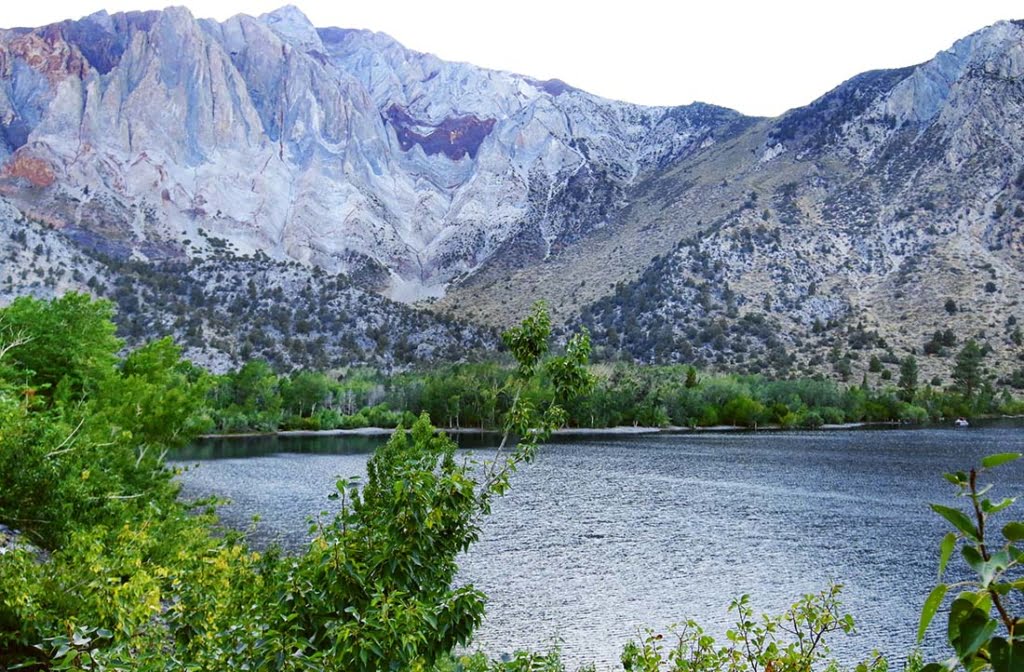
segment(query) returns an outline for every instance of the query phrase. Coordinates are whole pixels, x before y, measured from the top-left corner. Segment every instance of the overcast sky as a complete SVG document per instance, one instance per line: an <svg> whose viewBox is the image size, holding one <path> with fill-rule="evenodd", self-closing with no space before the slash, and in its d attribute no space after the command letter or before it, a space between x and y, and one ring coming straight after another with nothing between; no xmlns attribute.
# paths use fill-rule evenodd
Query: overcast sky
<svg viewBox="0 0 1024 672"><path fill-rule="evenodd" d="M776 115L792 107L804 105L846 79L865 70L921 63L967 34L1001 19L1024 18L1024 4L1001 0L977 0L942 3L915 0L801 1L737 1L629 0L621 2L562 0L430 0L373 0L318 2L295 2L316 25L372 29L390 34L408 47L449 59L545 78L558 78L595 94L633 102L662 105L690 103L695 100L727 106L752 115ZM10 0L0 14L0 26L36 26L105 9L110 12L164 7L166 0L48 0L33 2ZM259 14L276 8L285 0L188 0L184 3L196 16L223 19L238 13Z"/></svg>

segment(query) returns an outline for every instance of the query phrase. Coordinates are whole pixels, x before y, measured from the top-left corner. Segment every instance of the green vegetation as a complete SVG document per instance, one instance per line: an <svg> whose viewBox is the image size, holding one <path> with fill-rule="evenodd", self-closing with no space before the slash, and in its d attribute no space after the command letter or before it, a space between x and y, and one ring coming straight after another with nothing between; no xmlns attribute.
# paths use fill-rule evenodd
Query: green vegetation
<svg viewBox="0 0 1024 672"><path fill-rule="evenodd" d="M675 642L670 645L664 635L648 629L642 640L627 643L621 659L626 672L690 672L695 670L716 671L749 671L772 670L797 672L813 670L828 665L830 670L837 667L833 661L830 666L827 636L833 633L850 633L855 630L852 616L843 613L838 598L842 586L834 584L821 593L805 595L783 614L756 616L746 595L731 602L728 611L736 613L736 625L727 631L728 646L719 646L693 619L669 631ZM872 659L856 666L857 672L883 672L888 668L884 658L876 652ZM912 659L908 668L916 667L916 660Z"/></svg>
<svg viewBox="0 0 1024 672"><path fill-rule="evenodd" d="M1019 629L1023 621L1012 613L1020 608L1018 599L1024 577L1021 571L1024 552L1019 546L1024 537L1024 522L1011 520L1002 525L999 536L993 532L997 527L992 519L1012 507L1017 498L991 499L992 484L979 484L979 479L994 469L1021 457L1020 453L1002 453L985 457L978 468L947 474L945 478L956 487L958 498L967 500L967 511L934 503L931 508L954 528L941 541L938 576L941 581L949 561L957 547L973 575L971 579L950 585L940 583L931 591L923 607L918 634L920 642L950 589L960 590L950 605L947 621L947 639L955 654L941 663L931 663L923 668L924 672L941 672L962 667L966 670L992 670L996 672L1011 672L1019 669L1024 658L1024 642Z"/></svg>
<svg viewBox="0 0 1024 672"><path fill-rule="evenodd" d="M701 427L723 425L753 427L814 428L827 423L878 422L920 422L955 417L1022 413L1024 404L1005 393L999 394L979 373L983 351L971 342L965 345L951 374L953 387L918 386L917 360L911 355L901 361L898 380L878 388L862 385L843 385L815 378L776 380L750 375L717 375L701 373L691 366L598 365L592 368L597 383L567 406L567 424L574 427L601 428L628 425ZM455 428L500 429L500 418L508 412L512 399L505 390L515 369L495 363L464 364L388 377L357 369L337 381L321 373L303 372L278 378L264 362L249 362L239 371L215 378L210 399L216 432L271 431L278 429L349 429L367 427L393 427L425 412L444 426ZM522 393L536 404L545 400L549 392L542 380Z"/></svg>
<svg viewBox="0 0 1024 672"><path fill-rule="evenodd" d="M195 508L177 500L177 486L161 458L168 447L181 444L211 424L205 413L209 377L184 362L170 340L156 341L119 359L110 305L73 294L48 304L25 297L0 313L0 463L6 486L0 493L0 520L21 530L16 537L4 530L0 560L0 665L48 669L346 670L421 669L450 664L453 647L468 643L483 614L484 596L471 586L453 587L457 556L478 538L480 517L488 513L493 499L507 491L511 474L535 455L539 443L566 420L562 405L592 384L585 367L590 347L585 335L574 338L560 357L546 354L550 325L542 308L505 337L519 365L501 391L513 399L502 421L507 439L492 460L479 464L454 461L455 444L421 416L408 432L399 432L369 460L365 485L341 478L331 498L339 503L332 517L310 521L314 538L304 553L287 557L274 549L262 555L245 547L240 534L218 531L209 501ZM266 371L255 365L245 372L249 388L233 388L239 406L264 404ZM316 375L291 380L284 397L303 412L322 389ZM540 379L551 387L544 403L535 403L521 392L538 387ZM525 437L513 446L508 440L513 434Z"/></svg>
<svg viewBox="0 0 1024 672"><path fill-rule="evenodd" d="M566 669L558 652L520 653L505 662L454 652L470 641L483 616L485 595L471 586L456 586L457 556L476 541L494 499L508 491L511 475L534 457L541 442L572 418L661 423L680 419L748 424L766 417L826 420L888 408L875 394L822 381L765 381L757 378L700 376L693 368L611 369L599 381L587 367L591 347L586 333L572 337L559 355L548 352L550 322L542 307L502 337L516 365L458 367L385 385L363 374L338 383L314 372L279 380L264 363L252 362L233 375L215 378L181 360L179 348L166 338L121 355L108 303L73 294L47 303L24 297L0 312L0 475L0 668L43 670L434 670L438 672L518 672ZM309 522L313 541L298 555L250 550L242 534L217 528L213 502L184 503L163 454L231 417L273 426L283 417L309 418L399 393L407 409L436 403L450 422L478 422L501 429L504 438L492 459L477 464L455 460L455 445L422 414L370 458L365 483L342 477L329 497L335 510ZM692 620L673 630L674 644L652 631L624 647L621 663L629 671L802 672L822 666L835 669L826 638L854 629L834 586L819 594L804 596L786 614L756 618L746 596L732 602L738 621L721 647ZM952 603L948 637L956 655L941 667L1010 672L1022 654L1005 596L1018 589L1024 523L1010 522L1001 529L1006 543L994 550L989 518L1014 503L989 501L976 477L1018 455L987 457L980 470L946 476L972 504L970 516L948 507L933 507L956 528L942 543L940 574L957 543L978 579ZM984 398L984 386L966 387L974 354L967 349L957 380L965 404ZM932 399L914 386L908 363L898 391L887 392L898 410L900 392L925 405ZM948 587L940 584L923 609L921 632L939 610ZM856 667L859 672L883 671L886 661L880 655ZM392 413L379 405L338 417Z"/></svg>

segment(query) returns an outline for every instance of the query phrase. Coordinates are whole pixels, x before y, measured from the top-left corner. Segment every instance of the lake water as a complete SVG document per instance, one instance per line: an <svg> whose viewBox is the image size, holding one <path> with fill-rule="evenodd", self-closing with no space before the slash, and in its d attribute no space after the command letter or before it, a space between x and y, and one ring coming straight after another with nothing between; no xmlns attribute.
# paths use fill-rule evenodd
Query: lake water
<svg viewBox="0 0 1024 672"><path fill-rule="evenodd" d="M976 465L986 453L1024 450L1024 430L1006 426L967 429L890 429L817 432L707 433L563 439L543 447L536 461L515 475L511 493L496 503L480 540L461 561L461 580L475 584L489 596L486 619L476 643L493 656L519 648L544 649L559 640L570 663L594 662L606 670L618 661L622 645L643 627L663 628L692 616L719 638L732 622L726 608L732 598L748 593L757 611L780 612L804 593L822 590L831 580L844 584L843 603L858 623L858 634L833 640L838 657L848 662L867 657L874 647L899 660L912 648L921 605L935 582L939 541L948 528L928 507L929 502L959 505L942 473ZM362 474L368 454L380 439L340 437L205 440L178 458L196 466L183 475L185 496L216 494L233 500L221 513L231 526L244 527L257 513L256 543L276 540L293 549L306 542L307 517L332 508L327 498L337 476ZM1024 466L1016 462L998 470L995 497L1022 493ZM938 652L945 623L940 613L930 632L929 652Z"/></svg>

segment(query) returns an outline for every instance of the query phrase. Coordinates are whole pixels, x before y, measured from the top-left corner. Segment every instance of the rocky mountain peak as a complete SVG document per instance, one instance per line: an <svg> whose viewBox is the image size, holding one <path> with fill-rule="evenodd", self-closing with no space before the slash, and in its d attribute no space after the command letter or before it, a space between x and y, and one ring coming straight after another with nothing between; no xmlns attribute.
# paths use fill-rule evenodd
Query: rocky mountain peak
<svg viewBox="0 0 1024 672"><path fill-rule="evenodd" d="M298 8L287 6L257 18L240 15L222 23L196 19L183 7L154 13L102 16L64 22L52 36L42 28L0 38L0 163L12 156L0 179L0 191L91 240L100 226L103 239L117 238L119 249L184 257L204 253L196 243L211 235L230 241L240 250L361 275L393 296L410 299L443 294L448 283L493 261L504 247L523 237L540 243L531 254L541 255L600 224L620 205L623 189L659 166L697 148L738 117L686 108L650 108L607 101L560 85L456 63L408 50L386 36L365 31L317 30Z"/></svg>
<svg viewBox="0 0 1024 672"><path fill-rule="evenodd" d="M916 67L910 76L894 88L884 109L901 123L909 122L921 124L930 122L941 111L954 90L957 83L970 74L991 77L1016 78L1024 72L1024 30L1019 24L1009 21L1001 21L959 40L950 48L939 53L931 60Z"/></svg>
<svg viewBox="0 0 1024 672"><path fill-rule="evenodd" d="M271 12L260 15L257 19L271 28L277 35L296 48L306 51L324 53L324 46L318 34L316 29L306 15L297 7L293 5L286 5Z"/></svg>

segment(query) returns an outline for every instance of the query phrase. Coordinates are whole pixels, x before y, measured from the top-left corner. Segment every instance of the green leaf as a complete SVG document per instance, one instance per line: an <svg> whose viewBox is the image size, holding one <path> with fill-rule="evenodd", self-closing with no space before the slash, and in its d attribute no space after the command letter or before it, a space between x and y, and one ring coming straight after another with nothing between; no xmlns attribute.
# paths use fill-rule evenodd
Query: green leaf
<svg viewBox="0 0 1024 672"><path fill-rule="evenodd" d="M950 609L948 635L949 640L964 666L970 668L969 662L995 631L998 625L996 621L989 616L990 602L986 594L964 593L954 601Z"/></svg>
<svg viewBox="0 0 1024 672"><path fill-rule="evenodd" d="M920 672L950 672L955 669L959 662L958 658L953 657L942 663L930 663L921 668Z"/></svg>
<svg viewBox="0 0 1024 672"><path fill-rule="evenodd" d="M1020 453L1012 452L989 455L982 459L982 467L988 469L994 468L1003 464L1018 460L1023 455Z"/></svg>
<svg viewBox="0 0 1024 672"><path fill-rule="evenodd" d="M1009 642L1000 636L992 639L989 649L990 659L994 672L1024 672L1024 642L1017 641Z"/></svg>
<svg viewBox="0 0 1024 672"><path fill-rule="evenodd" d="M1024 522L1010 522L1003 527L1002 532L1005 538L1010 541L1019 541L1024 540Z"/></svg>
<svg viewBox="0 0 1024 672"><path fill-rule="evenodd" d="M985 561L978 549L972 546L964 546L961 552L968 565L977 573L981 574L984 568Z"/></svg>
<svg viewBox="0 0 1024 672"><path fill-rule="evenodd" d="M943 474L944 478L949 482L960 487L967 485L968 481L968 476L966 472L962 471L959 471L955 473L947 473Z"/></svg>
<svg viewBox="0 0 1024 672"><path fill-rule="evenodd" d="M1015 502L1016 498L1014 496L1009 498L1005 498L1000 502L994 505L990 500L986 499L982 502L982 508L985 513L996 513L1007 508Z"/></svg>
<svg viewBox="0 0 1024 672"><path fill-rule="evenodd" d="M1004 552L998 554L994 554L990 559L986 561L978 549L972 546L964 546L961 551L963 556L969 565L978 575L980 584L985 587L989 585L993 579L997 571L1004 568L1009 561L1009 554Z"/></svg>
<svg viewBox="0 0 1024 672"><path fill-rule="evenodd" d="M972 540L977 540L978 534L976 529L970 519L960 510L932 503L931 508Z"/></svg>
<svg viewBox="0 0 1024 672"><path fill-rule="evenodd" d="M940 546L940 553L938 574L938 578L941 579L955 546L957 537L955 533L951 532L945 535Z"/></svg>
<svg viewBox="0 0 1024 672"><path fill-rule="evenodd" d="M946 584L938 584L930 593L926 599L922 611L917 636L917 642L921 643L928 627L939 607L946 593L948 588Z"/></svg>

